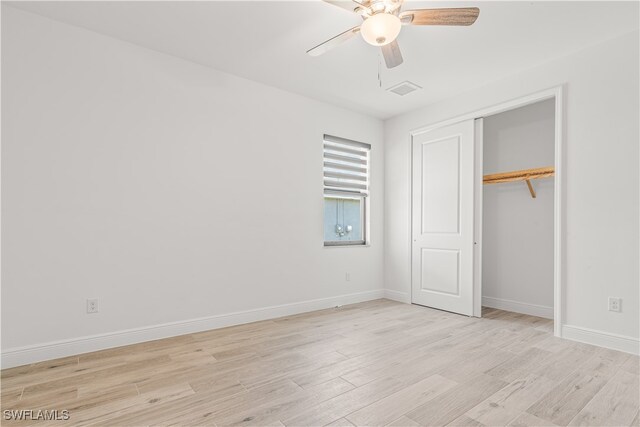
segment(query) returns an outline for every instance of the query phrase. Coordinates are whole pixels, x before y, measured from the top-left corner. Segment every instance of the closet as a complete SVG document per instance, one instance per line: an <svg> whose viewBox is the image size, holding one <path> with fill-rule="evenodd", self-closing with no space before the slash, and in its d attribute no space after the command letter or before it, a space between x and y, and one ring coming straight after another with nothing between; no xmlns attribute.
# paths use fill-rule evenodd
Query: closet
<svg viewBox="0 0 640 427"><path fill-rule="evenodd" d="M482 306L549 318L553 318L554 296L554 182L555 146L554 99L522 107L483 118L483 137L482 244Z"/></svg>

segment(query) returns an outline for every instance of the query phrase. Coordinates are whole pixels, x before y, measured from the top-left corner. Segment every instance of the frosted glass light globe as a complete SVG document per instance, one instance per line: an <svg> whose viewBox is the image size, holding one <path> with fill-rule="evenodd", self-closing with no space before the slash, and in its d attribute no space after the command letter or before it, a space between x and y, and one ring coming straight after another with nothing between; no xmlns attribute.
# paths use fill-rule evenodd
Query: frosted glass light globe
<svg viewBox="0 0 640 427"><path fill-rule="evenodd" d="M365 41L370 44L376 46L384 46L394 41L399 34L402 24L399 18L395 15L387 13L378 13L366 19L361 26L360 31Z"/></svg>

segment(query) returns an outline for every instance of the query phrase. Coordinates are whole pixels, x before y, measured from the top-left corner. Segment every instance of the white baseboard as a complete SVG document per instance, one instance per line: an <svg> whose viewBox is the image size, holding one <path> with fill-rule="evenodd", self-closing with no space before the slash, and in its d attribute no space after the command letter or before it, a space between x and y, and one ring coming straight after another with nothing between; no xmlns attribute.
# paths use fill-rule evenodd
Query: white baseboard
<svg viewBox="0 0 640 427"><path fill-rule="evenodd" d="M351 304L386 297L383 289L376 290L305 301L225 314L156 325L64 340L17 348L10 348L2 351L1 364L3 369L48 360L137 343L236 325L248 323L334 307L341 305Z"/></svg>
<svg viewBox="0 0 640 427"><path fill-rule="evenodd" d="M636 338L580 327L568 325L562 325L562 338L620 351L637 355L640 355L640 340Z"/></svg>
<svg viewBox="0 0 640 427"><path fill-rule="evenodd" d="M388 299L400 302L407 303L411 303L411 298L409 293L398 291L388 289L384 289L384 297Z"/></svg>
<svg viewBox="0 0 640 427"><path fill-rule="evenodd" d="M482 305L486 307L494 308L508 311L530 315L549 319L553 319L554 315L554 311L553 307L544 306L525 303L504 299L482 296Z"/></svg>

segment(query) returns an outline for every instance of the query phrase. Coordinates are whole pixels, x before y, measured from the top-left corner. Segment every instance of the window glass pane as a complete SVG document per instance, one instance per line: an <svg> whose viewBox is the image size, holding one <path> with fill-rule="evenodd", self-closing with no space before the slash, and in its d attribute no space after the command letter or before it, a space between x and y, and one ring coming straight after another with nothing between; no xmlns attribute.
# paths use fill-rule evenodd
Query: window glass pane
<svg viewBox="0 0 640 427"><path fill-rule="evenodd" d="M325 196L324 203L324 238L325 242L364 242L363 223L363 217L364 199L359 197L354 198Z"/></svg>

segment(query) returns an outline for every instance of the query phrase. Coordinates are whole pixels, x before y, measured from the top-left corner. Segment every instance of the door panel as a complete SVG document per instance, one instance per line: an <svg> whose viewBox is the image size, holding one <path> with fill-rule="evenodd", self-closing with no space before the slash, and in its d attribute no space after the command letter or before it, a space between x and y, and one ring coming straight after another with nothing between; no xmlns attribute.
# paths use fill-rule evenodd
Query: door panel
<svg viewBox="0 0 640 427"><path fill-rule="evenodd" d="M459 229L459 144L459 136L421 145L422 171L422 229L423 233L436 232L443 232L458 233ZM429 205L438 205L440 209L429 209Z"/></svg>
<svg viewBox="0 0 640 427"><path fill-rule="evenodd" d="M444 293L456 296L460 295L459 280L459 251L455 250L447 250L422 248L421 271L421 288L428 291Z"/></svg>
<svg viewBox="0 0 640 427"><path fill-rule="evenodd" d="M467 315L473 315L473 240L474 222L474 121L470 120L421 134L413 137L412 247L412 302L423 305Z"/></svg>

